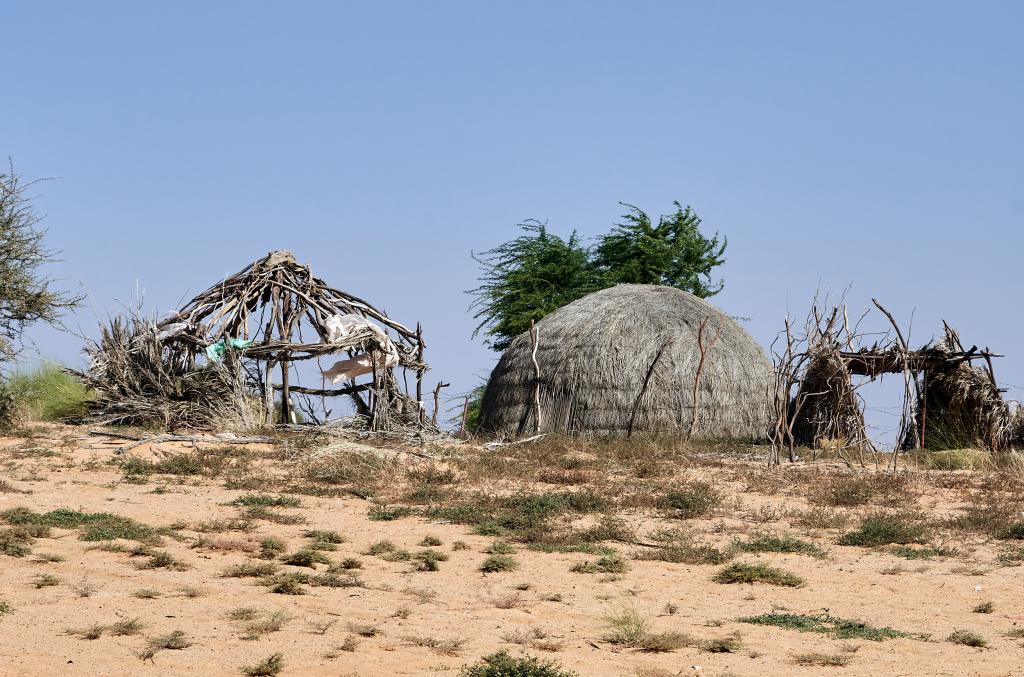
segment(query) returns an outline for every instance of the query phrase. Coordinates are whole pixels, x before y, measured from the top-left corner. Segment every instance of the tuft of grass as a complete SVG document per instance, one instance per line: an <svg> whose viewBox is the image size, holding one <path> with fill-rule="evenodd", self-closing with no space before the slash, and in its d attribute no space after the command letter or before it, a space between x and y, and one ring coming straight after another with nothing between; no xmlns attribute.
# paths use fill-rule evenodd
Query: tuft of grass
<svg viewBox="0 0 1024 677"><path fill-rule="evenodd" d="M60 365L50 362L44 362L31 371L19 371L12 375L4 385L6 390L12 396L21 417L34 421L65 421L82 419L88 412L88 407L92 394L81 381L64 371Z"/></svg>
<svg viewBox="0 0 1024 677"><path fill-rule="evenodd" d="M61 583L61 579L53 574L45 573L36 575L32 580L32 584L37 589L45 587L50 587L59 585Z"/></svg>
<svg viewBox="0 0 1024 677"><path fill-rule="evenodd" d="M565 670L555 661L546 661L527 655L515 657L503 650L484 657L474 664L466 667L460 672L460 677L578 677L578 673Z"/></svg>
<svg viewBox="0 0 1024 677"><path fill-rule="evenodd" d="M367 550L365 554L372 556L377 556L396 551L397 547L394 543L388 540L382 540L371 545Z"/></svg>
<svg viewBox="0 0 1024 677"><path fill-rule="evenodd" d="M181 650L191 646L191 642L182 630L175 630L167 634L154 637L149 639L145 647L138 655L141 659L146 660L152 659L160 650Z"/></svg>
<svg viewBox="0 0 1024 677"><path fill-rule="evenodd" d="M88 513L62 508L41 514L19 507L0 513L0 518L12 525L30 528L41 528L48 527L66 529L79 529L79 540L97 542L118 539L132 540L144 543L154 543L160 540L156 529L131 519L110 513Z"/></svg>
<svg viewBox="0 0 1024 677"><path fill-rule="evenodd" d="M905 559L916 560L918 559L927 560L937 557L946 557L955 556L958 551L954 548L950 548L943 546L929 547L914 547L904 545L892 547L886 550L887 553Z"/></svg>
<svg viewBox="0 0 1024 677"><path fill-rule="evenodd" d="M144 625L138 618L132 618L119 621L109 626L109 630L112 635L119 636L129 636L137 634L141 631Z"/></svg>
<svg viewBox="0 0 1024 677"><path fill-rule="evenodd" d="M492 554L515 554L517 551L515 547L507 541L501 540L495 540L489 547L484 550L485 553Z"/></svg>
<svg viewBox="0 0 1024 677"><path fill-rule="evenodd" d="M302 507L301 500L297 497L285 495L274 496L269 494L258 493L256 494L247 494L239 497L230 502L229 505L240 507L288 508L298 508Z"/></svg>
<svg viewBox="0 0 1024 677"><path fill-rule="evenodd" d="M281 558L282 563L287 565L314 568L316 564L330 564L330 559L319 551L307 548L303 548L289 555L286 555Z"/></svg>
<svg viewBox="0 0 1024 677"><path fill-rule="evenodd" d="M413 515L416 511L412 508L405 506L392 506L390 507L385 504L375 504L368 512L368 518L373 521L393 521Z"/></svg>
<svg viewBox="0 0 1024 677"><path fill-rule="evenodd" d="M634 647L648 634L649 622L635 609L627 608L604 618L611 628L610 633L605 636L605 640L613 644Z"/></svg>
<svg viewBox="0 0 1024 677"><path fill-rule="evenodd" d="M986 639L980 635L974 632L967 630L959 629L952 632L947 638L948 642L961 645L978 648L982 648L986 647L988 643Z"/></svg>
<svg viewBox="0 0 1024 677"><path fill-rule="evenodd" d="M989 614L993 613L994 609L994 603L991 601L987 601L978 604L972 608L972 612L982 614Z"/></svg>
<svg viewBox="0 0 1024 677"><path fill-rule="evenodd" d="M149 557L147 561L137 564L135 568L142 569L167 569L177 571L183 571L189 568L188 564L176 558L165 550L153 550L146 553Z"/></svg>
<svg viewBox="0 0 1024 677"><path fill-rule="evenodd" d="M655 541L658 545L654 548L637 551L632 554L632 559L647 561L661 561L694 565L699 564L722 564L731 559L733 555L731 551L722 551L708 545L694 541L692 536L688 531L676 529L668 529L655 532L650 535L651 540Z"/></svg>
<svg viewBox="0 0 1024 677"><path fill-rule="evenodd" d="M152 589L145 588L143 589L139 589L132 592L132 596L138 599L154 599L160 597L162 593L156 590Z"/></svg>
<svg viewBox="0 0 1024 677"><path fill-rule="evenodd" d="M851 657L840 654L815 653L810 653L798 654L793 657L794 662L799 665L805 666L822 667L845 667L849 662Z"/></svg>
<svg viewBox="0 0 1024 677"><path fill-rule="evenodd" d="M519 565L518 561L514 556L505 554L495 554L489 556L480 566L480 571L487 573L495 573L512 571L518 569Z"/></svg>
<svg viewBox="0 0 1024 677"><path fill-rule="evenodd" d="M278 538L268 537L261 540L259 544L260 549L257 555L260 559L269 560L275 559L279 555L284 552L285 548L284 542Z"/></svg>
<svg viewBox="0 0 1024 677"><path fill-rule="evenodd" d="M841 545L871 547L893 544L905 545L926 543L928 536L928 529L918 513L891 513L875 512L864 517L859 527L842 535L836 542Z"/></svg>
<svg viewBox="0 0 1024 677"><path fill-rule="evenodd" d="M777 627L802 632L813 632L826 634L836 639L860 639L877 641L912 636L908 633L887 627L878 628L859 621L833 617L826 614L814 616L786 613L772 613L738 618L739 622L756 625Z"/></svg>
<svg viewBox="0 0 1024 677"><path fill-rule="evenodd" d="M254 520L263 520L284 525L294 525L303 524L307 521L305 517L301 515L283 513L265 506L258 505L245 508L242 514L244 518Z"/></svg>
<svg viewBox="0 0 1024 677"><path fill-rule="evenodd" d="M808 489L808 500L813 504L836 507L853 507L871 504L892 506L907 502L913 496L909 489L909 477L905 475L896 475L877 473L864 474L848 473L828 473L812 476Z"/></svg>
<svg viewBox="0 0 1024 677"><path fill-rule="evenodd" d="M284 666L283 653L276 653L251 666L244 666L240 669L243 675L247 677L274 677L280 673Z"/></svg>
<svg viewBox="0 0 1024 677"><path fill-rule="evenodd" d="M438 547L443 545L443 541L439 537L432 535L427 535L420 541L418 545L422 547Z"/></svg>
<svg viewBox="0 0 1024 677"><path fill-rule="evenodd" d="M354 570L363 568L363 564L359 559L351 557L347 557L330 566L329 571L334 572L341 570Z"/></svg>
<svg viewBox="0 0 1024 677"><path fill-rule="evenodd" d="M724 501L724 495L709 483L702 481L690 481L684 485L663 495L658 502L658 506L670 512L676 517L683 519L690 519L704 517L708 515Z"/></svg>
<svg viewBox="0 0 1024 677"><path fill-rule="evenodd" d="M227 568L221 576L238 578L271 576L279 570L279 565L269 562L245 562Z"/></svg>
<svg viewBox="0 0 1024 677"><path fill-rule="evenodd" d="M716 582L725 584L744 583L765 583L778 586L791 587L798 587L804 584L804 580L796 575L762 563L748 563L736 562L720 570L712 579Z"/></svg>
<svg viewBox="0 0 1024 677"><path fill-rule="evenodd" d="M10 603L5 600L0 599L0 617L13 613L13 608Z"/></svg>
<svg viewBox="0 0 1024 677"><path fill-rule="evenodd" d="M617 574L629 571L629 566L628 562L616 554L602 557L595 561L578 562L571 567L570 571L576 573L594 574L596 573Z"/></svg>
<svg viewBox="0 0 1024 677"><path fill-rule="evenodd" d="M278 609L270 612L257 612L249 617L249 620L244 627L244 633L241 639L250 641L259 639L264 635L280 631L291 618L289 614L283 610ZM237 615L242 615L242 610L236 610ZM248 608L243 611L251 611Z"/></svg>
<svg viewBox="0 0 1024 677"><path fill-rule="evenodd" d="M816 544L809 541L805 541L788 534L778 535L774 534L758 533L745 542L737 541L733 545L742 552L761 553L765 552L805 554L822 560L828 556L827 552Z"/></svg>

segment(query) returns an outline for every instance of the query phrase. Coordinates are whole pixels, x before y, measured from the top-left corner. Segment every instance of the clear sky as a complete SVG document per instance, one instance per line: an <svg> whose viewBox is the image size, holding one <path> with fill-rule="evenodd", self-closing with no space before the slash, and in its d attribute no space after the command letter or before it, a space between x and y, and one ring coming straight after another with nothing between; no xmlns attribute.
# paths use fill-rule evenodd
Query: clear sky
<svg viewBox="0 0 1024 677"><path fill-rule="evenodd" d="M788 309L802 316L815 289L853 287L849 302L857 310L877 295L905 324L914 313L912 343L925 342L948 318L965 339L1008 354L995 368L1014 398L1024 397L1024 315L1021 311L1024 194L1024 4L1016 2L525 2L506 3L0 2L5 66L0 114L0 149L26 177L61 176L40 187L38 204L64 261L54 273L88 292L90 306L71 321L91 335L96 321L144 289L147 308L162 312L271 249L288 248L330 282L377 303L402 323L424 322L434 377L452 382L452 393L468 389L489 371L497 356L470 337L474 323L466 311L477 270L469 255L515 236L515 223L527 218L547 220L554 231L595 236L617 220L620 199L659 214L681 200L729 238L724 292L714 299L767 346ZM80 339L41 328L31 334L42 356L79 362Z"/></svg>

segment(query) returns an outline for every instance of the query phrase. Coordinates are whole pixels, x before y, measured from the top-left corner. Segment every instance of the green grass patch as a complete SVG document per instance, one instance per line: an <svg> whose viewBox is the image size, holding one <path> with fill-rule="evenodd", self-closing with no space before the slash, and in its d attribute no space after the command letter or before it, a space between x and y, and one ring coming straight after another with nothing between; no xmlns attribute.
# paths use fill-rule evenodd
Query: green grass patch
<svg viewBox="0 0 1024 677"><path fill-rule="evenodd" d="M658 501L658 506L670 512L676 517L682 519L689 519L709 516L708 515L725 500L723 494L709 483L701 481L690 481L684 485L663 495Z"/></svg>
<svg viewBox="0 0 1024 677"><path fill-rule="evenodd" d="M927 560L937 557L946 557L955 556L958 551L954 548L950 548L942 546L932 547L928 546L924 547L915 547L904 545L902 546L894 546L886 550L886 553L909 560Z"/></svg>
<svg viewBox="0 0 1024 677"><path fill-rule="evenodd" d="M749 624L775 627L802 632L812 632L825 634L837 639L860 639L872 641L881 641L904 637L913 637L914 635L887 627L874 627L859 621L840 618L827 615L814 616L786 613L773 613L756 616L740 617L737 621Z"/></svg>
<svg viewBox="0 0 1024 677"><path fill-rule="evenodd" d="M8 392L13 396L16 408L24 418L36 421L71 421L80 419L86 415L91 397L90 391L77 379L64 371L60 365L46 362L31 370L17 372L10 377L5 385Z"/></svg>
<svg viewBox="0 0 1024 677"><path fill-rule="evenodd" d="M480 566L480 571L487 573L496 573L512 571L518 569L519 565L518 561L514 556L505 554L495 554L488 557Z"/></svg>
<svg viewBox="0 0 1024 677"><path fill-rule="evenodd" d="M562 669L556 661L547 661L526 655L519 657L514 657L506 651L500 651L484 657L476 663L462 669L460 677L578 677L578 673Z"/></svg>
<svg viewBox="0 0 1024 677"><path fill-rule="evenodd" d="M764 583L772 585L787 587L798 587L804 584L804 580L798 576L775 567L760 563L748 563L736 562L722 569L714 576L713 580L718 583L727 584L745 583L749 584L756 583Z"/></svg>
<svg viewBox="0 0 1024 677"><path fill-rule="evenodd" d="M734 545L739 551L753 553L789 553L802 554L821 559L827 558L827 552L815 543L797 538L788 534L779 535L771 534L756 534L747 541L735 541Z"/></svg>
<svg viewBox="0 0 1024 677"><path fill-rule="evenodd" d="M134 540L144 543L154 543L159 541L160 531L130 518L110 513L89 513L63 508L40 514L24 508L15 508L0 513L0 518L12 525L30 527L49 527L65 529L79 529L79 540L97 542L118 539Z"/></svg>
<svg viewBox="0 0 1024 677"><path fill-rule="evenodd" d="M986 647L988 643L986 639L980 635L974 632L962 629L958 629L951 633L947 638L947 642L977 648L982 648Z"/></svg>
<svg viewBox="0 0 1024 677"><path fill-rule="evenodd" d="M928 539L928 528L918 514L908 513L878 513L868 514L857 528L842 535L837 541L839 545L870 547L893 544L905 545L925 543Z"/></svg>

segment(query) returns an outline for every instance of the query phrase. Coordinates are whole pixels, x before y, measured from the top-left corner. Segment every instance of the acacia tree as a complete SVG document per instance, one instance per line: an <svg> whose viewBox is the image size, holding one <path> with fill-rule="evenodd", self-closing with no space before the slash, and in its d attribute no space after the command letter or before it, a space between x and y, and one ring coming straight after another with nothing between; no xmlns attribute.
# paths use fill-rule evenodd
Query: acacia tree
<svg viewBox="0 0 1024 677"><path fill-rule="evenodd" d="M9 173L0 174L0 360L9 361L17 355L25 330L34 323L43 322L57 326L62 314L79 306L82 300L81 296L54 289L54 282L44 271L45 266L57 261L55 252L45 248L46 230L40 226L42 218L34 209L26 192L35 182L24 183L10 165Z"/></svg>
<svg viewBox="0 0 1024 677"><path fill-rule="evenodd" d="M601 277L591 263L589 250L582 246L575 232L566 240L548 232L545 224L534 219L518 225L524 233L515 239L473 257L481 266L480 286L468 292L476 297L470 308L476 311L474 317L481 320L474 332L474 337L482 331L488 336L487 343L496 350L504 350L515 336L528 329L531 320L539 320L553 310L602 287Z"/></svg>
<svg viewBox="0 0 1024 677"><path fill-rule="evenodd" d="M621 283L659 284L676 287L703 298L714 295L722 289L723 281L711 281L711 271L723 263L727 241L716 233L710 238L700 232L701 220L692 209L675 202L675 213L659 217L657 225L639 208L623 203L629 211L610 233L599 237L595 248L585 247L574 231L566 241L548 231L545 223L532 220L519 225L524 234L474 258L481 266L480 286L470 291L475 298L471 306L480 322L473 334L485 333L490 347L503 351L515 337L528 329L531 320L538 321L547 314L594 291Z"/></svg>
<svg viewBox="0 0 1024 677"><path fill-rule="evenodd" d="M611 233L601 236L595 249L594 264L603 272L607 282L611 284L623 283L656 284L674 287L691 293L701 298L707 298L720 292L724 286L724 281L711 282L711 271L722 264L728 239L720 239L717 232L710 238L700 232L701 218L688 206L684 208L676 200L674 213L660 216L656 226L647 214L636 206L620 203L630 210L622 216L625 222L616 225Z"/></svg>

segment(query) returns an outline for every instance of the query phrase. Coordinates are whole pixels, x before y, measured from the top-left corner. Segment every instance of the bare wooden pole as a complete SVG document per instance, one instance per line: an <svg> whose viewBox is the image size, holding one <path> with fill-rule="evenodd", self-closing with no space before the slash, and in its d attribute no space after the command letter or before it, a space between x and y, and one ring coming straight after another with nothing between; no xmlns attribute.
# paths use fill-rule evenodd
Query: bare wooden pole
<svg viewBox="0 0 1024 677"><path fill-rule="evenodd" d="M464 436L466 432L467 419L468 413L469 396L465 394L464 399L464 403L459 433L460 436Z"/></svg>
<svg viewBox="0 0 1024 677"><path fill-rule="evenodd" d="M421 425L424 423L425 413L423 402L422 386L423 384L423 367L417 367L416 386L416 398L418 409L418 420ZM416 337L417 345L416 358L419 365L423 365L423 356L424 348L422 338L422 330L421 323L417 322Z"/></svg>
<svg viewBox="0 0 1024 677"><path fill-rule="evenodd" d="M531 320L530 327L531 349L531 355L535 372L534 404L535 418L535 432L539 433L542 426L542 418L540 398L540 384L541 374L537 357L537 353L539 345L539 332L534 321Z"/></svg>
<svg viewBox="0 0 1024 677"><path fill-rule="evenodd" d="M288 359L282 359L281 364L281 374L282 378L281 385L281 422L285 424L291 423L290 414L289 366Z"/></svg>
<svg viewBox="0 0 1024 677"><path fill-rule="evenodd" d="M691 438L695 430L696 426L700 401L700 392L699 388L703 370L708 352L711 350L720 337L720 327L717 328L714 336L706 346L704 342L704 334L708 320L707 316L701 323L699 329L697 338L700 356L695 376L692 395L693 409L693 413L687 435L687 439Z"/></svg>
<svg viewBox="0 0 1024 677"><path fill-rule="evenodd" d="M437 422L439 410L439 397L441 389L449 386L450 383L439 382L436 386L433 392L433 413L431 421L432 425L436 427L437 426Z"/></svg>
<svg viewBox="0 0 1024 677"><path fill-rule="evenodd" d="M647 371L641 388L634 402L627 430L627 438L631 438L638 413L641 401L648 387L656 366L666 348L674 341L670 337L660 348Z"/></svg>

